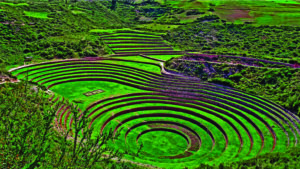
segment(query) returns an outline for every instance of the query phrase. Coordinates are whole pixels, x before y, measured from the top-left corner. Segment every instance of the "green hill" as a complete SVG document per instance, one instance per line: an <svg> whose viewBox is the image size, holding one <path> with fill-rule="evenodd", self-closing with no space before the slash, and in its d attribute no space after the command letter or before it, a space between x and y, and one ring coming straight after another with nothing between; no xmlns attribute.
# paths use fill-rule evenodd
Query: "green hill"
<svg viewBox="0 0 300 169"><path fill-rule="evenodd" d="M65 4L59 1L44 2L28 1L25 3L0 2L0 34L1 38L0 42L2 46L0 50L0 58L2 62L6 62L12 64L18 64L23 62L25 57L32 57L37 60L45 58L47 59L60 58L69 58L80 57L84 55L94 56L108 53L98 37L89 33L90 29L103 28L119 28L128 26L132 24L133 17L123 17L122 13L130 13L133 9L124 8L120 7L120 11L111 11L109 8L109 3L105 3L98 1L86 2L88 1L80 1L76 3L71 3Z"/></svg>

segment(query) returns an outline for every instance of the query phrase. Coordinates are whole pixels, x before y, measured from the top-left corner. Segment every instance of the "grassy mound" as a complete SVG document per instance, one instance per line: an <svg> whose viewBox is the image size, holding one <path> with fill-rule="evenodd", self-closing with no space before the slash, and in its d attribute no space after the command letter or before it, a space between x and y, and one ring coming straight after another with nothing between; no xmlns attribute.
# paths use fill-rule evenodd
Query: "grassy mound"
<svg viewBox="0 0 300 169"><path fill-rule="evenodd" d="M24 11L25 15L31 17L43 19L48 19L48 13L46 12L38 12L28 11Z"/></svg>

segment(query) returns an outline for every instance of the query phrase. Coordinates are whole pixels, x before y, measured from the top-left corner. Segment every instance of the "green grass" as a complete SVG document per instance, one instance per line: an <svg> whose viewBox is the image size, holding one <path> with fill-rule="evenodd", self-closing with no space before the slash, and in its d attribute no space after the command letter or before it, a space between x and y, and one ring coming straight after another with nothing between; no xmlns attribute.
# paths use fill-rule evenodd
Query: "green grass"
<svg viewBox="0 0 300 169"><path fill-rule="evenodd" d="M255 23L261 25L286 25L290 24L295 25L299 25L300 15L300 11L299 9L298 13L284 12L276 12L274 17L274 15L273 12L267 13L269 12L255 12L254 15L258 15L259 16L255 18Z"/></svg>
<svg viewBox="0 0 300 169"><path fill-rule="evenodd" d="M118 40L114 39L112 40L104 40L108 43L112 43L110 42L116 43L125 44L127 44L123 42L125 41L126 42L131 42L129 43L136 42L138 45L138 43L143 42L145 42L145 40L129 40L131 39L127 40L128 39L124 40ZM154 42L160 43L165 42L161 39L160 41L156 41ZM142 44L144 43L140 43Z"/></svg>
<svg viewBox="0 0 300 169"><path fill-rule="evenodd" d="M103 39L106 39L104 38L109 39L115 39L119 38L126 39L133 39L131 38L138 39L159 39L162 37L148 37L150 38L146 37L137 37L123 36L116 36L114 35L113 37L109 37L103 36Z"/></svg>
<svg viewBox="0 0 300 169"><path fill-rule="evenodd" d="M174 57L179 57L183 55L169 55L165 54L167 55L146 55L153 58L155 58L160 59L166 61Z"/></svg>
<svg viewBox="0 0 300 169"><path fill-rule="evenodd" d="M43 19L48 19L48 13L46 12L38 12L28 11L24 11L25 15L31 17Z"/></svg>
<svg viewBox="0 0 300 169"><path fill-rule="evenodd" d="M160 67L157 63L157 66L140 63L130 62L115 61L111 60L106 60L102 62L105 63L114 63L112 64L119 63L121 65L125 66L129 66L134 67L147 71L155 73L160 74L161 70L160 71ZM150 63L153 61L148 62Z"/></svg>
<svg viewBox="0 0 300 169"><path fill-rule="evenodd" d="M77 10L72 10L72 13L76 15L82 15L87 14L85 12Z"/></svg>
<svg viewBox="0 0 300 169"><path fill-rule="evenodd" d="M168 4L174 7L181 7L189 9L195 9L199 8L208 7L210 3L211 4L218 5L223 5L229 3L235 3L235 4L240 3L246 3L251 2L251 0L245 0L241 1L237 0L225 0L221 1L207 0L200 0L192 1L192 4L190 1L182 0L167 0L167 4ZM296 0L258 0L256 1L252 1L254 4L269 3L273 3L274 5L274 2L281 4L299 4L300 2ZM155 0L158 2L162 4L164 4L164 0ZM141 0L137 0L139 1Z"/></svg>
<svg viewBox="0 0 300 169"><path fill-rule="evenodd" d="M244 22L249 21L255 23L253 24L262 25L299 25L299 15L300 9L293 5L299 4L298 2L290 3L293 1L278 1L276 3L269 1L241 1L237 6L233 6L228 0L228 3L224 3L222 7L218 8L218 7L215 8L216 14L218 14L222 19L226 19L228 21L233 22L236 20L240 20L240 22Z"/></svg>
<svg viewBox="0 0 300 169"><path fill-rule="evenodd" d="M138 47L138 48L134 46L126 48L114 48L112 49L116 51L120 50L124 50L125 52L125 50L134 49L138 50L149 49L153 49L153 47L144 47L142 48ZM169 47L158 47L163 50L167 48L171 48Z"/></svg>
<svg viewBox="0 0 300 169"><path fill-rule="evenodd" d="M78 7L72 6L67 7L70 9L68 10L72 10L72 13L75 14L81 14L92 13L92 10L90 10Z"/></svg>
<svg viewBox="0 0 300 169"><path fill-rule="evenodd" d="M123 59L137 61L148 62L152 63L159 64L159 61L157 61L146 58L139 56L123 56L119 57L112 57L118 59Z"/></svg>
<svg viewBox="0 0 300 169"><path fill-rule="evenodd" d="M78 42L82 40L82 39L95 40L99 37L90 34L88 33L82 32L80 33L74 33L66 34L63 36L56 36L48 37L49 42L50 41L63 42Z"/></svg>
<svg viewBox="0 0 300 169"><path fill-rule="evenodd" d="M131 87L115 83L109 82L102 82L87 81L83 82L75 82L67 83L60 85L54 86L51 90L56 93L69 99L71 100L69 101L76 100L84 100L83 104L79 104L79 105L82 110L86 108L87 106L95 101L99 100L99 98L105 99L106 98L117 96L130 93L136 92L140 92L141 90ZM94 95L87 97L83 94L90 91L100 89L104 91L104 92ZM82 86L80 87L78 89L78 86Z"/></svg>
<svg viewBox="0 0 300 169"><path fill-rule="evenodd" d="M203 14L196 15L192 15L188 16L186 15L187 11L185 12L184 12L180 14L176 14L175 16L179 19L180 19L180 23L189 23L195 21L196 19L201 17L202 15ZM206 10L201 10L201 12L206 12Z"/></svg>
<svg viewBox="0 0 300 169"><path fill-rule="evenodd" d="M145 145L144 150L145 148L145 153L157 156L176 155L183 152L187 147L188 146L185 140L181 137L180 136L173 133L158 131L159 132L154 132L148 133L142 137L139 141L141 144ZM162 147L166 147L167 148L162 148Z"/></svg>
<svg viewBox="0 0 300 169"><path fill-rule="evenodd" d="M295 0L257 0L259 1L245 0L241 1L235 0L231 0L217 1L207 0L203 1L201 0L192 1L178 0L168 0L167 3L169 5L176 8L193 9L197 9L204 12L211 8L215 9L215 12L211 12L218 15L229 22L241 23L246 22L252 22L258 25L288 25L299 26L299 15L300 11L298 6L300 2ZM180 23L186 23L194 21L197 18L192 16L186 17L184 13L176 16L181 20ZM164 0L156 0L161 3L164 4ZM212 3L215 6L211 6Z"/></svg>
<svg viewBox="0 0 300 169"><path fill-rule="evenodd" d="M127 74L121 73L121 75L112 75L113 71L110 73L106 73L99 71L92 73L93 75L98 75L97 77L93 76L89 76L91 73L83 73L75 71L71 73L77 73L73 75L65 75L65 73L56 74L53 76L49 76L46 80L40 81L46 83L43 85L47 86L56 82L61 81L72 79L73 79L72 76L83 75L85 75L86 77L95 78L106 78L119 80L127 82L131 84L136 84L142 86L144 86L139 84L140 83L146 85L147 81L144 81L142 78L134 76L132 78L123 76ZM55 78L64 78L63 80L54 80L57 79ZM47 80L53 80L56 81L47 82ZM130 82L130 81L134 81L135 82ZM69 71L68 73L70 73ZM123 80L124 79L126 80Z"/></svg>
<svg viewBox="0 0 300 169"><path fill-rule="evenodd" d="M109 35L102 35L103 37L110 36L119 36L121 38L124 36L122 35L130 36L128 35L139 36L145 36L151 38L158 38L162 37L160 35L162 34L151 34L153 33L149 34L141 34L135 33L137 34L133 33L125 33L119 32L119 33L117 32L115 33L113 33Z"/></svg>
<svg viewBox="0 0 300 169"><path fill-rule="evenodd" d="M162 45L160 44L141 44L137 42L137 43L123 44L108 44L110 48L111 47L126 46L133 46L131 47L138 46L153 46L154 47ZM125 47L124 49L126 49Z"/></svg>
<svg viewBox="0 0 300 169"><path fill-rule="evenodd" d="M13 6L17 6L15 7L20 6L29 6L29 4L25 3L19 3L15 4L15 3L4 2L0 2L0 6L4 5Z"/></svg>
<svg viewBox="0 0 300 169"><path fill-rule="evenodd" d="M93 29L89 31L92 33L98 33L107 34L107 33L112 34L114 33L118 35L123 33L118 33L121 31L133 31L143 33L150 33L154 35L160 36L163 33L152 32L146 31L136 30L128 28L123 28L121 29ZM143 34L142 36L144 36ZM146 34L145 36L147 36Z"/></svg>
<svg viewBox="0 0 300 169"><path fill-rule="evenodd" d="M174 29L180 26L181 25L175 25L161 24L151 23L149 24L141 24L136 26L136 28L147 29L145 30L160 31L165 31Z"/></svg>

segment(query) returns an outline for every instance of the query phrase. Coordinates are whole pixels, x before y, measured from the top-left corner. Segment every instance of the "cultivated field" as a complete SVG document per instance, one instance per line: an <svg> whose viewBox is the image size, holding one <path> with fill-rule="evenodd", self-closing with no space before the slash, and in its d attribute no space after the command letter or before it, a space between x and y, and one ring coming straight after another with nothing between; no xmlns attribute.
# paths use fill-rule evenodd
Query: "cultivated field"
<svg viewBox="0 0 300 169"><path fill-rule="evenodd" d="M188 9L196 9L200 11L206 11L211 8L213 13L228 21L235 22L235 23L252 22L258 25L299 25L300 14L299 8L300 2L296 0L258 0L254 1L250 0L224 0L220 1L202 0L191 1L187 0L167 0L166 2L173 7L183 8ZM164 0L156 0L161 3L164 4Z"/></svg>
<svg viewBox="0 0 300 169"><path fill-rule="evenodd" d="M292 147L298 144L300 132L299 128L300 120L296 115L278 105L260 97L249 94L224 86L204 82L198 79L168 72L163 67L163 61L182 53L179 51L175 51L161 39L159 35L132 31L123 31L106 34L101 34L101 38L109 45L116 54L109 57L88 57L83 59L63 60L40 63L11 69L12 74L20 79L24 78L45 86L56 94L49 99L57 101L62 99L77 102L81 110L89 110L90 126L94 126L96 134L112 130L120 136L111 142L111 146L125 153L125 158L136 162L150 164L165 168L181 168L185 166L196 167L199 163L212 164L251 158L269 152L284 152L288 147ZM69 107L63 105L59 110L55 121L56 127L61 130L71 129L74 121L70 114Z"/></svg>

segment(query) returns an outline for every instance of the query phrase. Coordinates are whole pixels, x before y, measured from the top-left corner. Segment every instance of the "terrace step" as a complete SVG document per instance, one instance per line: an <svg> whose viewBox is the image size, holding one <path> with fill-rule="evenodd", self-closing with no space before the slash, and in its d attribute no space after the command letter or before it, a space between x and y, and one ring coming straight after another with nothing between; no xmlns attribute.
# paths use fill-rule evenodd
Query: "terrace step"
<svg viewBox="0 0 300 169"><path fill-rule="evenodd" d="M109 41L124 41L122 40L127 41L162 41L162 39L161 38L153 39L143 39L139 38L141 39L137 38L109 38L111 39L106 38L108 39L104 39L102 40Z"/></svg>
<svg viewBox="0 0 300 169"><path fill-rule="evenodd" d="M158 36L147 36L133 35L102 35L99 37L103 38L103 37L108 38L112 38L116 37L114 38L127 37L138 37L142 38L157 39L162 37Z"/></svg>
<svg viewBox="0 0 300 169"><path fill-rule="evenodd" d="M137 48L152 47L158 47L156 48L161 47L172 47L169 45L142 45L132 46L128 45L130 46L126 45L121 45L119 46L112 46L109 48Z"/></svg>
<svg viewBox="0 0 300 169"><path fill-rule="evenodd" d="M113 51L119 51L117 52L126 51L134 51L138 52L143 51L161 51L166 50L164 51L171 50L173 51L173 48L160 48L146 49L141 49L137 48L139 49L129 49L115 50Z"/></svg>
<svg viewBox="0 0 300 169"><path fill-rule="evenodd" d="M124 33L133 34L131 33L137 34L141 34L150 35L159 36L159 35L151 33L145 32L131 31L118 31L115 33Z"/></svg>
<svg viewBox="0 0 300 169"><path fill-rule="evenodd" d="M160 59L150 57L146 55L140 54L140 56L145 58L158 61L163 62L165 61Z"/></svg>
<svg viewBox="0 0 300 169"><path fill-rule="evenodd" d="M138 56L138 54L111 54L113 55L109 55L108 57L112 57L125 56Z"/></svg>
<svg viewBox="0 0 300 169"><path fill-rule="evenodd" d="M107 35L122 34L131 34L129 35L135 34L140 35L155 36L160 36L164 34L157 34L145 32L141 32L131 31L115 31L117 32L109 33L102 33L102 35Z"/></svg>
<svg viewBox="0 0 300 169"><path fill-rule="evenodd" d="M158 55L163 54L161 55L165 54L170 55L176 55L183 54L186 52L180 51L156 51L152 52L115 52L116 54L123 55L130 55L143 54L154 55Z"/></svg>
<svg viewBox="0 0 300 169"><path fill-rule="evenodd" d="M163 41L159 42L152 42L138 41L125 41L121 42L104 42L107 44L165 44Z"/></svg>

